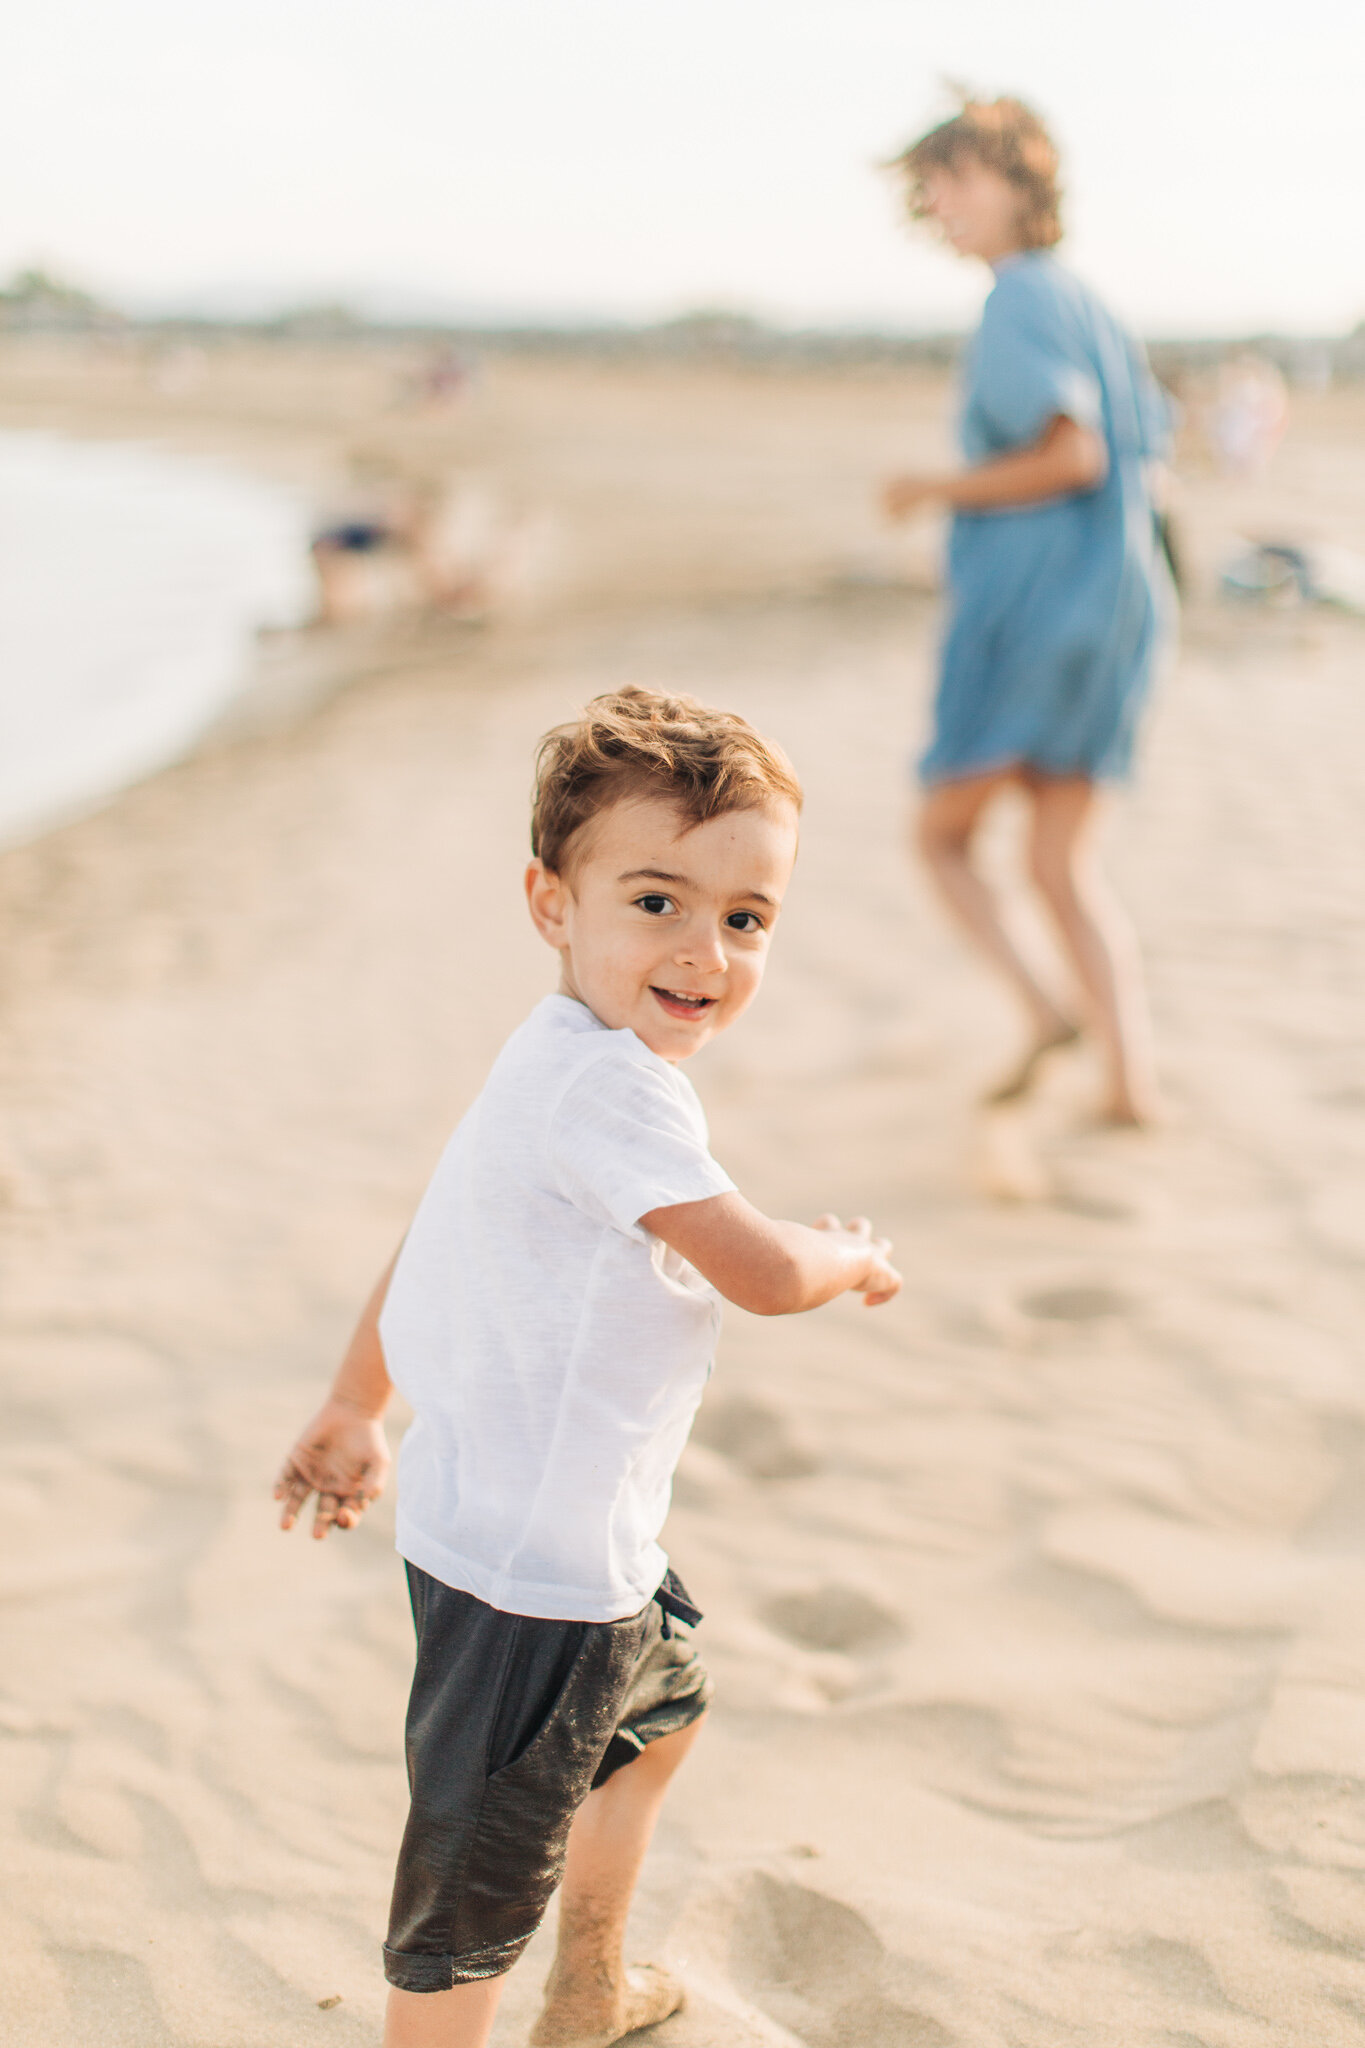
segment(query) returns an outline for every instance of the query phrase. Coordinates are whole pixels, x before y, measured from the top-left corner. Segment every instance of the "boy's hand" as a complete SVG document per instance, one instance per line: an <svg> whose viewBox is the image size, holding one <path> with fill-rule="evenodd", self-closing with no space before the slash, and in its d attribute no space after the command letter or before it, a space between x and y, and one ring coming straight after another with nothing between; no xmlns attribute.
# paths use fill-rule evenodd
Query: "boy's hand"
<svg viewBox="0 0 1365 2048"><path fill-rule="evenodd" d="M823 1216L815 1228L767 1217L735 1190L692 1203L672 1205L642 1215L640 1224L682 1256L729 1301L758 1315L800 1314L850 1292L862 1293L868 1307L890 1301L901 1288L901 1277L888 1261L889 1242L873 1237L869 1221L859 1217L846 1226L834 1215Z"/></svg>
<svg viewBox="0 0 1365 2048"><path fill-rule="evenodd" d="M866 1217L853 1218L845 1226L836 1215L827 1213L816 1220L815 1229L840 1236L849 1246L866 1252L866 1266L863 1274L847 1291L862 1293L865 1306L877 1306L889 1301L902 1289L902 1276L889 1262L890 1240L873 1237L871 1224Z"/></svg>
<svg viewBox="0 0 1365 2048"><path fill-rule="evenodd" d="M332 1398L326 1402L301 1435L284 1462L274 1488L274 1498L284 1503L279 1526L286 1531L292 1528L310 1493L318 1495L312 1532L314 1539L324 1539L334 1525L342 1529L355 1528L369 1503L382 1493L391 1460L382 1425L377 1418L346 1402Z"/></svg>

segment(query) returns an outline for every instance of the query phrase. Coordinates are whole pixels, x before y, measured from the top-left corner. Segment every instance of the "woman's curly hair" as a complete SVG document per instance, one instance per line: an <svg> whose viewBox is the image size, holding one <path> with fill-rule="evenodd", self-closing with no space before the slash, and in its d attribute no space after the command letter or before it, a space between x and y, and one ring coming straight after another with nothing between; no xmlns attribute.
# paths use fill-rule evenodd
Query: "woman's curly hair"
<svg viewBox="0 0 1365 2048"><path fill-rule="evenodd" d="M1020 100L1006 96L989 102L964 96L959 111L927 132L893 159L889 167L905 176L909 210L913 218L925 217L924 180L933 169L957 170L969 159L997 172L1021 193L1020 233L1025 248L1051 248L1062 236L1058 151L1040 117Z"/></svg>

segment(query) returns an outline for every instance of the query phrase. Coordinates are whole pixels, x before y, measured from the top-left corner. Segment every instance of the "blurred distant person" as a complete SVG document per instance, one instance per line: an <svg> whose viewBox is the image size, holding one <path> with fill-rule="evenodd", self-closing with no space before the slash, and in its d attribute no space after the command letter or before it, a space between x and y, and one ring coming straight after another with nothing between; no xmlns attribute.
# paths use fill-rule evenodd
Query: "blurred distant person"
<svg viewBox="0 0 1365 2048"><path fill-rule="evenodd" d="M466 392L471 376L470 364L453 345L438 349L425 365L419 375L418 394L423 403L430 408L448 407L458 401Z"/></svg>
<svg viewBox="0 0 1365 2048"><path fill-rule="evenodd" d="M1021 955L971 857L985 811L1006 788L1022 791L1030 806L1030 873L1052 916L1105 1064L1104 1120L1134 1126L1152 1120L1157 1101L1140 964L1129 927L1098 870L1094 843L1101 785L1126 776L1171 590L1158 535L1152 486L1169 441L1167 409L1139 348L1100 301L1050 253L1061 236L1057 152L1041 120L1017 100L1008 99L966 103L897 158L912 217L933 221L957 254L989 264L996 278L966 360L960 439L966 467L951 474L898 476L885 487L884 508L896 520L929 503L949 507L948 606L931 740L919 766L924 788L917 843L942 896L985 957L1002 973L1026 1007L1032 1034L1022 1058L989 1099L1001 1103L1026 1094L1048 1054L1077 1040L1081 1026Z"/></svg>
<svg viewBox="0 0 1365 2048"><path fill-rule="evenodd" d="M513 536L481 530L472 546L465 499L453 500L447 486L430 481L389 481L382 489L372 486L312 536L311 552L318 583L318 621L327 625L351 625L415 605L472 622L486 619L513 583Z"/></svg>
<svg viewBox="0 0 1365 2048"><path fill-rule="evenodd" d="M430 516L427 494L357 458L345 500L313 535L310 549L317 579L319 623L349 626L391 609L390 572L397 564L406 569L406 581L415 584L426 580L413 574L414 541L422 538Z"/></svg>
<svg viewBox="0 0 1365 2048"><path fill-rule="evenodd" d="M1215 465L1224 476L1255 477L1265 469L1281 438L1287 422L1288 400L1285 378L1275 364L1247 350L1220 365L1206 416L1206 432Z"/></svg>
<svg viewBox="0 0 1365 2048"><path fill-rule="evenodd" d="M394 542L393 530L385 517L357 515L331 523L313 536L310 547L318 588L318 622L327 625L350 625L368 617L377 608L369 564L390 551Z"/></svg>
<svg viewBox="0 0 1365 2048"><path fill-rule="evenodd" d="M443 344L425 355L417 365L403 374L396 387L395 403L428 411L449 410L463 400L473 381L475 364L453 344Z"/></svg>

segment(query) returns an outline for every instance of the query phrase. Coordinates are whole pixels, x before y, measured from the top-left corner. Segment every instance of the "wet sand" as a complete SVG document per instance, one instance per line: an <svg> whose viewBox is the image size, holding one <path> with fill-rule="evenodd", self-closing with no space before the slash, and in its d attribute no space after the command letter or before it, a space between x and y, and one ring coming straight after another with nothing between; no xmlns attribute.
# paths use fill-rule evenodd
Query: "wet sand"
<svg viewBox="0 0 1365 2048"><path fill-rule="evenodd" d="M0 359L0 422L163 439L323 483L358 437L461 466L499 501L543 513L558 537L539 605L490 629L401 623L283 651L238 729L84 821L0 858L0 1351L6 1390L0 1997L15 2048L278 2048L378 2042L380 1938L404 1802L400 1734L411 1641L387 1502L356 1535L318 1547L275 1531L268 1484L488 1059L551 979L518 897L530 748L541 729L597 689L636 677L731 703L783 739L809 786L802 860L760 1005L695 1066L719 1155L753 1199L787 1215L865 1208L894 1236L909 1284L896 1306L766 1323L729 1312L716 1377L680 1478L668 1544L702 1605L720 1703L669 1809L641 1896L636 1947L684 1970L692 2007L656 2033L659 2048L1328 2048L1365 2042L1365 1388L1359 1369L1365 998L1365 624L1229 611L1200 596L1151 727L1144 780L1112 818L1112 860L1147 947L1172 1125L1144 1138L1088 1130L1095 1075L1077 1053L1024 1113L981 1122L970 1103L1013 1050L1015 1023L902 862L903 760L924 720L934 618L921 543L885 554L863 502L869 477L940 446L942 388L913 378L493 366L469 409L426 424L389 410L392 368L369 359L234 356L182 399L152 392L134 364L32 350ZM1194 479L1186 519L1200 564L1233 526L1273 514L1359 545L1365 405L1353 394L1304 401L1274 482L1250 492ZM511 1977L497 2041L525 2038L550 1930Z"/></svg>

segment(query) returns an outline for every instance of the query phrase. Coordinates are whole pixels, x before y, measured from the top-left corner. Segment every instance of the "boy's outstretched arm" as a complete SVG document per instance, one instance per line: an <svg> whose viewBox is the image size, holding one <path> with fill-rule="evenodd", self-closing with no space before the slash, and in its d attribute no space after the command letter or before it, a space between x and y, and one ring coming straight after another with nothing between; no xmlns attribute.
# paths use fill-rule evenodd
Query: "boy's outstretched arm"
<svg viewBox="0 0 1365 2048"><path fill-rule="evenodd" d="M380 1419L393 1392L378 1335L378 1324L396 1261L396 1253L364 1308L327 1400L299 1437L282 1466L274 1488L274 1498L283 1503L280 1528L291 1529L310 1493L318 1495L312 1535L324 1539L334 1525L345 1530L356 1526L368 1504L382 1492L391 1459Z"/></svg>
<svg viewBox="0 0 1365 2048"><path fill-rule="evenodd" d="M889 1242L872 1236L870 1223L859 1217L844 1227L834 1215L822 1216L814 1227L769 1218L735 1191L696 1202L658 1209L640 1217L640 1224L680 1254L729 1301L757 1315L781 1315L812 1309L847 1291L861 1293L868 1307L892 1300L902 1285L900 1274L888 1262Z"/></svg>

